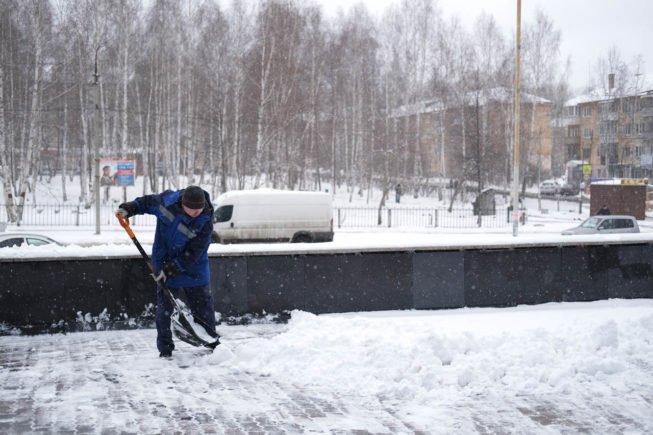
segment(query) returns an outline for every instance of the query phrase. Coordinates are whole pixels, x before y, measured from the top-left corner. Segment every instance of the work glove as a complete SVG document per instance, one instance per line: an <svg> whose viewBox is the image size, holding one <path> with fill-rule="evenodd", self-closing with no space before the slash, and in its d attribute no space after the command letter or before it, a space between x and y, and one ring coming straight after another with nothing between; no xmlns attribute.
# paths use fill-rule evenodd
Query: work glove
<svg viewBox="0 0 653 435"><path fill-rule="evenodd" d="M180 269L173 260L168 260L164 262L164 263L158 275L154 276L154 280L158 282L160 281L164 282L168 279L174 277L180 273Z"/></svg>
<svg viewBox="0 0 653 435"><path fill-rule="evenodd" d="M136 202L132 201L131 202L127 202L120 204L117 213L121 214L124 219L127 219L137 214L138 210L138 206L137 206Z"/></svg>

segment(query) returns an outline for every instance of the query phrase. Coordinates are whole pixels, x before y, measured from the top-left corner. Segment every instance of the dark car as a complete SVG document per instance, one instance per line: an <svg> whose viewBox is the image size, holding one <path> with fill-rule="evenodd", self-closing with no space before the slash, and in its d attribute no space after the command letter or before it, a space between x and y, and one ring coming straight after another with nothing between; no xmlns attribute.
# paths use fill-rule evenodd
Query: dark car
<svg viewBox="0 0 653 435"><path fill-rule="evenodd" d="M579 188L571 184L567 183L566 183L561 186L560 187L558 193L561 195L566 196L570 196L577 195L579 192Z"/></svg>

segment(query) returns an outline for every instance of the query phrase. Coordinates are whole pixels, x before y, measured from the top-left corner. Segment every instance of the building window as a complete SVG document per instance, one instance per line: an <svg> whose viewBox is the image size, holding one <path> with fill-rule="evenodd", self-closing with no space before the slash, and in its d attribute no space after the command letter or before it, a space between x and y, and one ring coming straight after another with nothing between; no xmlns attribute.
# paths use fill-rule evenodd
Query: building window
<svg viewBox="0 0 653 435"><path fill-rule="evenodd" d="M589 105L587 105L583 107L583 117L591 117L592 115L592 107Z"/></svg>
<svg viewBox="0 0 653 435"><path fill-rule="evenodd" d="M631 153L631 150L629 146L624 146L623 149L623 157L629 157Z"/></svg>
<svg viewBox="0 0 653 435"><path fill-rule="evenodd" d="M632 134L632 130L633 124L631 123L627 123L629 124L624 124L622 128L623 130L623 134L627 135L625 136L629 136Z"/></svg>
<svg viewBox="0 0 653 435"><path fill-rule="evenodd" d="M566 115L569 117L578 117L580 112L579 111L579 106L575 105L577 106L570 106L566 108Z"/></svg>
<svg viewBox="0 0 653 435"><path fill-rule="evenodd" d="M622 110L624 113L628 113L631 112L631 104L630 100L626 99L625 99L623 100L622 101Z"/></svg>
<svg viewBox="0 0 653 435"><path fill-rule="evenodd" d="M590 128L585 127L583 131L583 136L585 139L589 139L592 138L592 129Z"/></svg>
<svg viewBox="0 0 653 435"><path fill-rule="evenodd" d="M645 97L640 100L640 109L644 109L648 108L653 107L653 98L649 97Z"/></svg>
<svg viewBox="0 0 653 435"><path fill-rule="evenodd" d="M591 156L591 153L590 148L583 148L582 153L582 159L585 160L589 160Z"/></svg>
<svg viewBox="0 0 653 435"><path fill-rule="evenodd" d="M577 126L569 126L568 129L567 137L571 138L578 137L579 135L579 127Z"/></svg>
<svg viewBox="0 0 653 435"><path fill-rule="evenodd" d="M638 145L635 146L635 155L636 157L640 157L642 153L641 154L642 148L642 146L638 144Z"/></svg>
<svg viewBox="0 0 653 435"><path fill-rule="evenodd" d="M634 126L635 131L634 132L635 135L640 135L644 132L641 129L643 124L641 123L635 123Z"/></svg>

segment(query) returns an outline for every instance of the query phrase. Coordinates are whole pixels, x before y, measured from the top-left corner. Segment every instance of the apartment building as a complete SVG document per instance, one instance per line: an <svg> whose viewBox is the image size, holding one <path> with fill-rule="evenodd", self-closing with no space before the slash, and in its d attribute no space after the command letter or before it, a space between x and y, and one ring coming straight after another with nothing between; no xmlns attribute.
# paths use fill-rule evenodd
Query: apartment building
<svg viewBox="0 0 653 435"><path fill-rule="evenodd" d="M608 79L608 90L596 90L565 102L562 120L556 122L563 130L563 145L566 152L566 160L580 160L591 165L591 174L587 174L587 178L597 179L610 177L629 178L650 178L653 173L653 76L642 76L633 80L621 90L614 87L615 75L610 75Z"/></svg>
<svg viewBox="0 0 653 435"><path fill-rule="evenodd" d="M490 89L469 92L462 98L437 99L399 107L391 115L397 122L396 144L409 150L411 155L418 155L424 172L432 176L473 179L480 172L485 183L500 185L510 181L512 173L513 151L513 94L511 89L499 87ZM550 176L552 167L552 138L551 117L552 103L546 99L526 93L521 93L521 102L520 152L522 173L529 174L532 181L536 181L538 171L543 179Z"/></svg>

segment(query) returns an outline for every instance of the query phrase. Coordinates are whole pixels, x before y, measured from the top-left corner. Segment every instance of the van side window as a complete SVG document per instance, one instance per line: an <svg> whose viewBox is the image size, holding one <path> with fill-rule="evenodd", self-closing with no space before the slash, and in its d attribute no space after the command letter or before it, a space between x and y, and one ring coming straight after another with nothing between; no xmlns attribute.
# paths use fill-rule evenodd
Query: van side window
<svg viewBox="0 0 653 435"><path fill-rule="evenodd" d="M617 222L617 228L633 228L634 226L632 220L628 219L619 219Z"/></svg>
<svg viewBox="0 0 653 435"><path fill-rule="evenodd" d="M233 205L225 205L227 206L222 206L218 208L214 215L214 222L227 222L231 219L233 211Z"/></svg>
<svg viewBox="0 0 653 435"><path fill-rule="evenodd" d="M22 237L20 238L11 238L4 241L0 242L0 248L7 247L20 246L18 247L22 246L23 242L23 238Z"/></svg>

